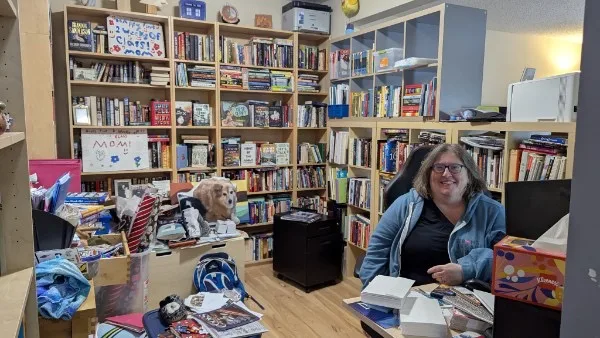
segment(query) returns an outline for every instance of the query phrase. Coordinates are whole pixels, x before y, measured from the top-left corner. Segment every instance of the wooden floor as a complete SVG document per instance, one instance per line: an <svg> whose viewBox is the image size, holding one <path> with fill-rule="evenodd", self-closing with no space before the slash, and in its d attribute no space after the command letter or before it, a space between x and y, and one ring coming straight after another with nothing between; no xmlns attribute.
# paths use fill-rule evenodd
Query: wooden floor
<svg viewBox="0 0 600 338"><path fill-rule="evenodd" d="M359 296L360 290L360 283L358 279L348 278L336 285L326 287L307 294L295 285L278 279L273 272L271 264L245 267L245 286L249 294L255 298L266 308L263 312L251 299L245 302L251 309L264 314L262 322L270 331L262 336L266 338L277 337L365 337L360 326L360 322L342 306L342 299Z"/></svg>

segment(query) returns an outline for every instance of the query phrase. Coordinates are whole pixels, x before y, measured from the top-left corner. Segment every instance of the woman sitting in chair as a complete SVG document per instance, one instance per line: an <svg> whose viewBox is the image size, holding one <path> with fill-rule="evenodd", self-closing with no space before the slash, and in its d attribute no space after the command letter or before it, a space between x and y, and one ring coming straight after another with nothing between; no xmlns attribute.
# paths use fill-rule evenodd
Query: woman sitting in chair
<svg viewBox="0 0 600 338"><path fill-rule="evenodd" d="M492 260L492 246L505 236L505 215L503 206L485 195L486 187L471 156L460 145L442 144L433 149L422 164L415 179L413 189L396 200L385 212L371 237L367 252L360 270L360 278L365 286L377 275L399 276L415 280L415 285L419 285L437 282L448 285L460 285L465 281L473 278L489 282L491 278Z"/></svg>

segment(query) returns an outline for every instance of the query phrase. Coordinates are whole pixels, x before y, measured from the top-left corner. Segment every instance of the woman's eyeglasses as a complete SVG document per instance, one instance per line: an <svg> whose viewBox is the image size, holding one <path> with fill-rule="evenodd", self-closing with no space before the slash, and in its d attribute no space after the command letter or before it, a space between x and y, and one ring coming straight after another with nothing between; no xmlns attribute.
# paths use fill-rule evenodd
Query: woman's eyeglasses
<svg viewBox="0 0 600 338"><path fill-rule="evenodd" d="M447 167L449 171L449 172L453 174L459 174L464 166L465 165L459 164L445 164L437 163L439 164L434 164L432 167L433 171L437 173L444 173Z"/></svg>

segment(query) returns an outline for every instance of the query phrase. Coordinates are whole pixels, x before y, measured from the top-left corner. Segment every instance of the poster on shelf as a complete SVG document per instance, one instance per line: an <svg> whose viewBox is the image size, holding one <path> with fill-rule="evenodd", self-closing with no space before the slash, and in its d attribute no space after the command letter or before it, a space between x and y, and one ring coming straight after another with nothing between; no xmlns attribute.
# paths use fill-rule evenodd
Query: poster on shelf
<svg viewBox="0 0 600 338"><path fill-rule="evenodd" d="M163 26L158 23L141 21L123 17L113 16L107 16L107 23L109 53L119 55L129 55L146 57L165 58L165 52Z"/></svg>
<svg viewBox="0 0 600 338"><path fill-rule="evenodd" d="M149 169L148 146L148 137L147 130L141 129L124 130L112 129L83 129L81 133L83 172L105 172Z"/></svg>

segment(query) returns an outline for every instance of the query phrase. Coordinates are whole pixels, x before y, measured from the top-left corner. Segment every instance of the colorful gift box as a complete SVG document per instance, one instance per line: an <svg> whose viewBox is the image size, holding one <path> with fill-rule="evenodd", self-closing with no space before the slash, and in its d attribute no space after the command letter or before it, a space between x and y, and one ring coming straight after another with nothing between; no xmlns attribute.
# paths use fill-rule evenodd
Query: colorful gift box
<svg viewBox="0 0 600 338"><path fill-rule="evenodd" d="M494 295L554 309L560 310L562 306L565 278L565 253L540 250L531 246L534 240L508 236L494 246L494 266L492 280L492 289Z"/></svg>

